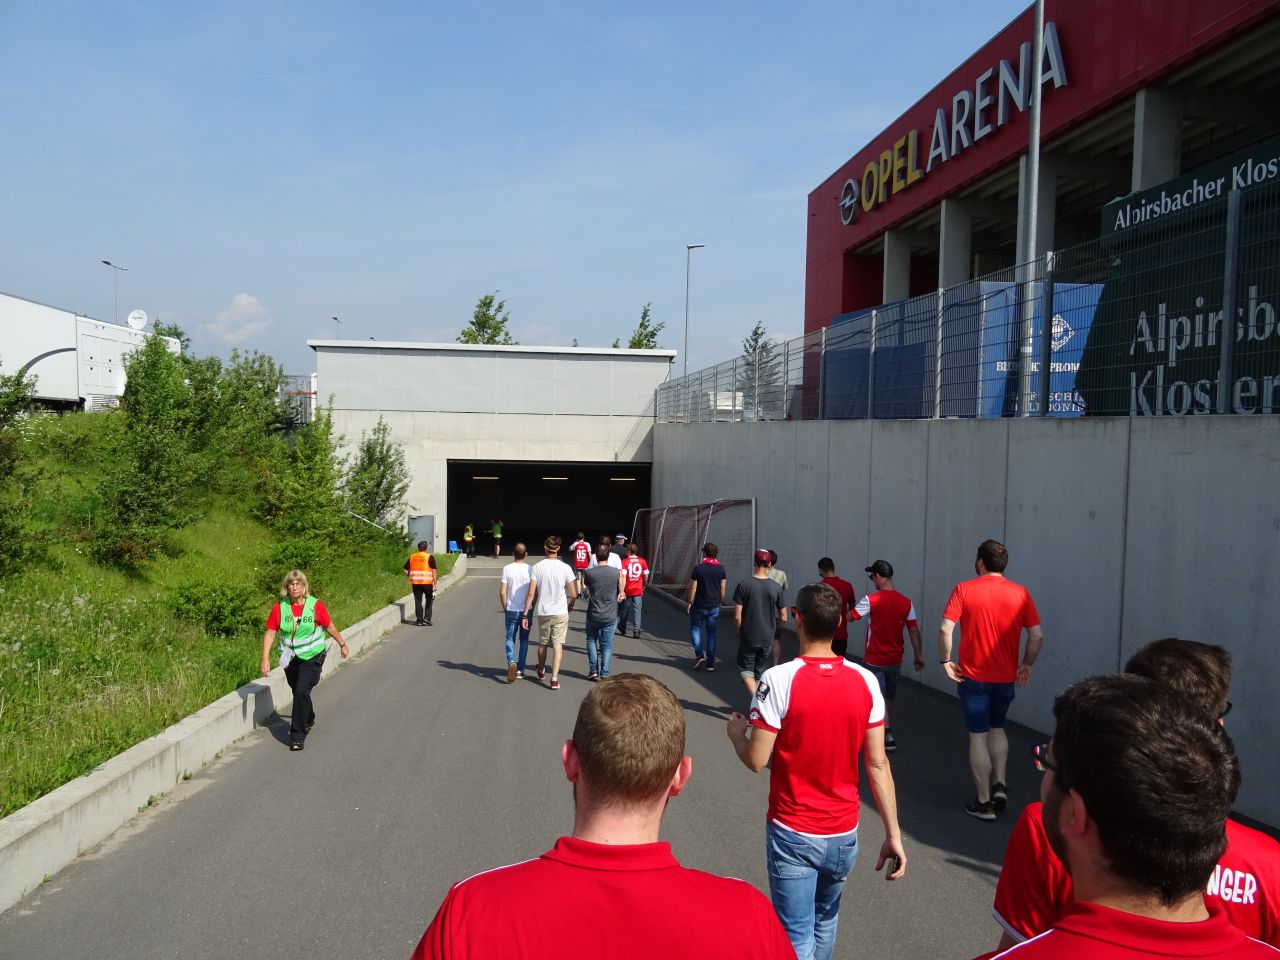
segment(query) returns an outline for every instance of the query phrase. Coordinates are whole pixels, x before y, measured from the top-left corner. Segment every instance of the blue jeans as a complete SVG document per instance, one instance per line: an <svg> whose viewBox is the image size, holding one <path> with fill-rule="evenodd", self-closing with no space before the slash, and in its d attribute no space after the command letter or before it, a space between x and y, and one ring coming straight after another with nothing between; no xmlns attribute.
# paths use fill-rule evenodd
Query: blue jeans
<svg viewBox="0 0 1280 960"><path fill-rule="evenodd" d="M525 668L529 643L530 629L520 627L521 611L505 610L505 647L507 663L517 662L517 669L522 672ZM517 661L515 654L515 642L517 630L519 634L519 657Z"/></svg>
<svg viewBox="0 0 1280 960"><path fill-rule="evenodd" d="M833 837L813 837L805 836L768 821L766 828L766 862L771 898L776 912L796 952L798 960L831 960L835 946L839 907L844 884L857 859L857 831Z"/></svg>
<svg viewBox="0 0 1280 960"><path fill-rule="evenodd" d="M627 596L620 605L619 626L621 632L625 637L629 624L633 621L633 630L638 633L641 629L642 623L642 616L643 594L632 596Z"/></svg>
<svg viewBox="0 0 1280 960"><path fill-rule="evenodd" d="M608 677L611 662L612 639L618 621L596 621L588 616L586 620L586 642L590 673Z"/></svg>
<svg viewBox="0 0 1280 960"><path fill-rule="evenodd" d="M714 663L716 650L718 621L721 609L717 606L709 608L701 608L695 607L691 610L690 617L691 638L695 657L705 657L710 662ZM701 635L702 627L705 622L706 642L704 651Z"/></svg>

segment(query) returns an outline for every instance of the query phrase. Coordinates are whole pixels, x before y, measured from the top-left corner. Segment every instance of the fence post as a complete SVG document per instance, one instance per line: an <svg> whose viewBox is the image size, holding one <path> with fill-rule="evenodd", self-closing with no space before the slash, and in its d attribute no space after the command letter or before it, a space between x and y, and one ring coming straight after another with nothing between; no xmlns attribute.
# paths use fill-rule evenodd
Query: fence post
<svg viewBox="0 0 1280 960"><path fill-rule="evenodd" d="M1222 415L1232 412L1230 399L1232 384L1238 291L1239 251L1242 204L1242 193L1237 187L1228 193L1224 269L1224 285L1222 319L1220 330L1220 356L1218 384L1217 412Z"/></svg>
<svg viewBox="0 0 1280 960"><path fill-rule="evenodd" d="M817 420L825 419L825 408L826 404L825 389L825 353L828 327L823 327L821 332L818 385L818 403Z"/></svg>
<svg viewBox="0 0 1280 960"><path fill-rule="evenodd" d="M789 340L784 343L783 354L782 401L779 408L782 414L782 419L787 420L789 412L787 408L790 397L789 384L789 361L791 340Z"/></svg>
<svg viewBox="0 0 1280 960"><path fill-rule="evenodd" d="M875 373L875 360L878 311L874 308L871 313L870 330L870 341L868 361L868 385L867 408L867 419L874 419L874 403L875 393L874 389Z"/></svg>
<svg viewBox="0 0 1280 960"><path fill-rule="evenodd" d="M939 288L937 294L937 310L935 344L935 370L933 419L941 418L942 412L942 372L943 338L944 300L945 288Z"/></svg>
<svg viewBox="0 0 1280 960"><path fill-rule="evenodd" d="M761 403L760 394L760 375L761 353L761 346L758 344L756 354L754 368L753 407L753 420L758 421L761 419L760 414Z"/></svg>
<svg viewBox="0 0 1280 960"><path fill-rule="evenodd" d="M1049 416L1054 308L1054 281L1055 255L1053 251L1047 251L1045 255L1045 270L1042 289L1040 371L1039 393L1039 416L1044 417Z"/></svg>

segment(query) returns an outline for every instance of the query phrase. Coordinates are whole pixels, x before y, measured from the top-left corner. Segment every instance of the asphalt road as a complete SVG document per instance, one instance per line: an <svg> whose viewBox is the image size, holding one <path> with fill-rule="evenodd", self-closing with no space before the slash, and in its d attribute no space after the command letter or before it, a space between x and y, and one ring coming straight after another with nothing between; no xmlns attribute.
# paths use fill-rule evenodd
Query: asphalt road
<svg viewBox="0 0 1280 960"><path fill-rule="evenodd" d="M0 960L270 957L274 960L407 957L452 882L482 870L538 855L572 827L572 799L558 759L587 685L581 610L572 619L559 692L531 680L506 685L496 567L477 560L470 576L436 603L433 628L405 625L316 689L317 725L301 754L286 750L287 721L277 720L244 740L0 918ZM1000 856L1020 803L1034 798L1039 784L1027 756L1034 734L1011 726L1011 810L993 825L962 813L972 793L959 703L912 683L902 684L894 727L901 747L892 759L909 862L906 878L890 885L872 870L883 832L866 793L859 862L844 891L837 957L966 958L993 948L999 937L990 909ZM739 764L725 735L725 717L746 702L731 662L737 646L730 621L721 621L720 657L731 661L714 674L693 673L683 612L655 599L646 604L644 638L616 640L613 672L648 672L671 686L686 708L693 780L668 809L662 834L685 865L746 879L767 892L762 855L768 772L754 776ZM510 904L552 935L572 929L576 905L533 892L525 902ZM687 905L656 903L641 927Z"/></svg>

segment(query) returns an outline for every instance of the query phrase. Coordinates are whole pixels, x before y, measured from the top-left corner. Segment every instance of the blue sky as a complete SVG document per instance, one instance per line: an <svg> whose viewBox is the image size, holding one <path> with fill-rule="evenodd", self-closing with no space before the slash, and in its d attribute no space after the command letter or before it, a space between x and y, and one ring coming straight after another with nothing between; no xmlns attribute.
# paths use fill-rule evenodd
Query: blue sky
<svg viewBox="0 0 1280 960"><path fill-rule="evenodd" d="M113 311L110 259L129 268L120 278L120 316L137 307L183 326L198 353L225 355L234 347L270 353L296 374L315 369L307 338L332 337L337 314L349 339L453 341L479 295L499 289L521 343L601 345L629 336L644 303L652 302L663 346L680 349L684 315L685 243L707 243L694 253L689 369L730 358L753 323L763 320L771 335L797 335L803 324L806 194L1029 4L1029 0L989 0L979 5L920 0L908 8L847 3L614 5L599 3L55 3L0 3L0 178L7 198L0 240L0 290L107 319Z"/></svg>

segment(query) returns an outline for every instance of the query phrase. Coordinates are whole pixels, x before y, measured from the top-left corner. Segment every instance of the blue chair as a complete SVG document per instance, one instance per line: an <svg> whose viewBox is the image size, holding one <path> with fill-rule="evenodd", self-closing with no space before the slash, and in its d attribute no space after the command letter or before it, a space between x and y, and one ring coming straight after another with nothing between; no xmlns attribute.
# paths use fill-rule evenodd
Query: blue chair
<svg viewBox="0 0 1280 960"><path fill-rule="evenodd" d="M447 553L459 553L461 552L456 541L454 540L448 540Z"/></svg>

